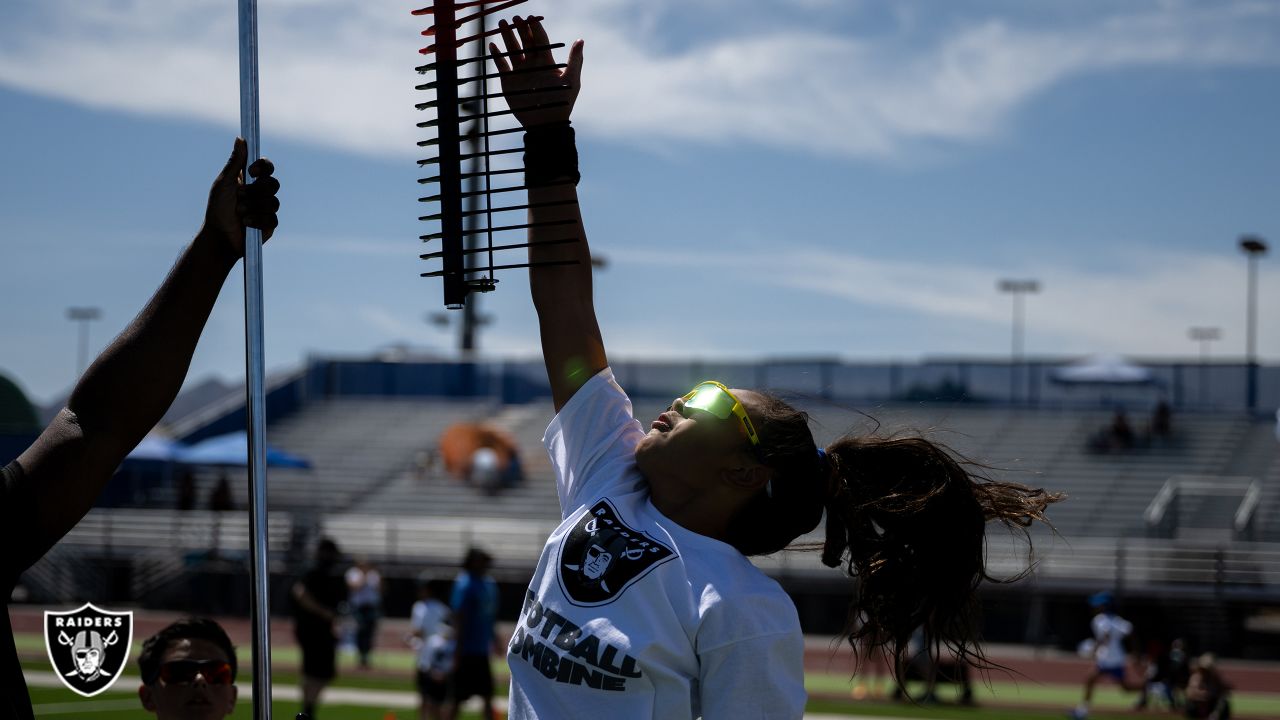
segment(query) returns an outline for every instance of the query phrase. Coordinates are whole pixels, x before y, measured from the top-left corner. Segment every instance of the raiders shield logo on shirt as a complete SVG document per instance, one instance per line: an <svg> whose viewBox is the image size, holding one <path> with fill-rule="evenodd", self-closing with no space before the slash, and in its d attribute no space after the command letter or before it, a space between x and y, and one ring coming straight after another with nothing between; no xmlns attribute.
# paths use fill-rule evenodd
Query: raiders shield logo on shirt
<svg viewBox="0 0 1280 720"><path fill-rule="evenodd" d="M654 567L675 556L675 552L647 535L624 524L608 500L601 498L561 541L559 575L562 589L573 604L585 606L601 605L610 602Z"/></svg>
<svg viewBox="0 0 1280 720"><path fill-rule="evenodd" d="M127 661L131 649L133 619L131 611L117 612L108 611L87 603L76 610L64 612L44 611L44 636L47 652L55 672L68 688L85 697L92 697L108 689L118 678Z"/></svg>

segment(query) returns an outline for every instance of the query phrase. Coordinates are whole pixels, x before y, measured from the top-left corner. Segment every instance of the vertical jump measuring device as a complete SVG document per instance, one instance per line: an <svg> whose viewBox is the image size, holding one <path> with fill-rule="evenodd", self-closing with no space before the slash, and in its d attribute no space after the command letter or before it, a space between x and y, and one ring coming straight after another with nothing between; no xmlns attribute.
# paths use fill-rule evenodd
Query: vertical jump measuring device
<svg viewBox="0 0 1280 720"><path fill-rule="evenodd" d="M246 227L244 274L246 345L248 476L250 508L251 576L252 600L251 607L253 680L252 685L254 720L271 720L271 687L267 542L264 379L265 375L261 253L262 243L261 230ZM256 0L239 0L239 49L241 133L247 144L246 184L249 180L247 166L260 157Z"/></svg>
<svg viewBox="0 0 1280 720"><path fill-rule="evenodd" d="M415 16L431 16L432 24L421 33L433 41L418 52L433 57L433 61L415 68L419 74L434 76L414 89L433 93L434 97L415 105L419 110L432 111L436 117L417 123L417 127L434 131L435 136L418 142L417 146L434 150L435 155L418 161L418 166L436 174L418 180L437 191L418 200L437 207L418 219L432 224L420 239L427 243L440 242L440 249L419 255L422 260L441 260L442 268L421 273L423 277L442 277L445 308L464 309L468 293L495 290L494 271L532 266L528 261L495 265L495 254L529 247L529 242L494 244L495 234L543 226L565 226L572 235L574 220L531 222L524 216L531 204L494 204L493 196L528 190L527 179L510 185L513 175L523 177L524 169L519 160L520 146L510 147L512 140L525 129L513 121L510 109L490 110L490 100L502 99L502 92L490 93L488 81L500 75L487 69L487 39L502 31L486 27L488 16L522 4L526 0L434 0L431 6L412 11ZM521 92L534 94L562 92L566 86L551 86ZM565 47L562 42L523 49L524 53ZM559 64L511 72L542 72L566 67ZM576 235L539 243L576 242ZM537 265L571 264L577 261L540 261ZM566 106L567 101L547 101L542 107ZM491 122L508 127L491 128Z"/></svg>

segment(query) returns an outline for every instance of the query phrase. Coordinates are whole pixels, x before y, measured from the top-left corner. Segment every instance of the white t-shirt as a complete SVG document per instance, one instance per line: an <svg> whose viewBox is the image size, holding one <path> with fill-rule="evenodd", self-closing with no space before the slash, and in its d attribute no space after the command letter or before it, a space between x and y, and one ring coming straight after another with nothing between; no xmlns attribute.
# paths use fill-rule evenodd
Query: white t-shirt
<svg viewBox="0 0 1280 720"><path fill-rule="evenodd" d="M345 573L345 579L350 590L349 599L352 605L357 607L366 606L379 606L381 601L381 580L380 575L376 569L364 571L357 567L352 567Z"/></svg>
<svg viewBox="0 0 1280 720"><path fill-rule="evenodd" d="M1126 665L1126 656L1124 641L1127 636L1132 633L1133 628L1131 623L1117 615L1103 612L1094 616L1091 625L1097 648L1095 656L1095 660L1098 667L1111 669L1122 668Z"/></svg>
<svg viewBox="0 0 1280 720"><path fill-rule="evenodd" d="M411 630L420 631L424 641L419 647L418 668L425 671L430 670L432 664L427 641L434 636L438 635L442 621L450 615L450 608L442 602L433 598L429 600L418 600L413 606L411 612Z"/></svg>
<svg viewBox="0 0 1280 720"><path fill-rule="evenodd" d="M607 368L581 387L549 425L544 440L555 468L563 521L545 544L508 651L512 680L509 716L512 720L584 718L682 720L701 716L707 720L786 720L802 718L806 697L803 685L803 640L796 611L785 591L730 545L684 529L659 513L635 464L634 451L644 432L632 415L631 403Z"/></svg>
<svg viewBox="0 0 1280 720"><path fill-rule="evenodd" d="M427 672L435 672L446 676L453 671L456 644L453 638L438 632L428 636L421 649L418 664L419 671Z"/></svg>

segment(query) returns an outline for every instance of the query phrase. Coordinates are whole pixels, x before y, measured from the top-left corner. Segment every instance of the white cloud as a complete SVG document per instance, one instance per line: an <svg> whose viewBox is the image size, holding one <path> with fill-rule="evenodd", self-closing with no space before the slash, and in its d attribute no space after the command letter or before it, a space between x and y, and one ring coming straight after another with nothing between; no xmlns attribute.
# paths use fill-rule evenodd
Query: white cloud
<svg viewBox="0 0 1280 720"><path fill-rule="evenodd" d="M560 38L587 38L587 65L577 123L587 132L647 145L657 140L728 143L740 141L855 157L896 157L921 141L972 141L996 133L1023 104L1060 81L1086 73L1141 66L1207 66L1275 64L1280 56L1280 5L1247 2L1198 4L1171 2L1141 6L1119 3L1116 14L1047 30L1000 18L976 18L935 36L909 29L870 37L810 25L823 2L804 2L803 25L765 4L755 12L779 14L774 31L734 31L731 23L682 30L706 37L676 50L662 44L664 29L681 19L684 6L671 0L543 0L539 5ZM97 107L204 120L234 127L238 124L238 82L234 3L205 0L135 0L106 4L46 0L0 33L0 84ZM264 129L311 142L380 156L413 157L417 138L414 83L422 23L401 7L330 0L288 0L259 6ZM731 19L741 13L741 3L719 3L701 9Z"/></svg>
<svg viewBox="0 0 1280 720"><path fill-rule="evenodd" d="M1245 263L1243 258L1165 251L1143 255L1118 253L1110 258L1114 273L1048 263L1018 268L1012 275L1039 278L1043 291L1027 300L1028 326L1033 334L1030 349L1051 347L1055 353L1113 352L1145 356L1194 354L1195 348L1186 335L1191 325L1222 327L1224 339L1217 351L1239 357L1244 347ZM904 310L916 316L919 329L958 324L974 327L1007 327L1010 321L1010 297L997 292L990 266L893 261L819 248L795 246L784 255L769 251L738 251L729 255L714 252L692 253L680 248L614 249L609 254L614 263L665 268L723 266L745 287L799 290L855 308ZM1259 308L1280 308L1280 269L1259 267ZM1266 358L1280 354L1280 336L1266 331L1269 321L1264 309L1259 328L1259 353Z"/></svg>

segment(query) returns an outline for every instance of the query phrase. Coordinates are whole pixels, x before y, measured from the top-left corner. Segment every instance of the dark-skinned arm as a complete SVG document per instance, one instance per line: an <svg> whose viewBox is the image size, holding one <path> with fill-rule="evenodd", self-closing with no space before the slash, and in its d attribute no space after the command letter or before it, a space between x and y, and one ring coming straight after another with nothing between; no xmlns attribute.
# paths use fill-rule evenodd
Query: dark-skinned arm
<svg viewBox="0 0 1280 720"><path fill-rule="evenodd" d="M587 380L607 366L607 358L594 307L590 255L575 185L571 181L529 189L529 223L569 221L563 224L529 228L531 294L539 320L541 342L555 407L558 412ZM512 23L500 22L506 55L492 43L489 48L501 75L503 90L517 120L531 133L548 125L567 125L579 90L584 44L580 39L572 45L566 68L557 71L551 50L535 50L527 53L522 49L541 47L551 44L539 17L515 18ZM527 91L554 86L564 86L564 92L532 93ZM554 242L576 236L576 242ZM538 265L569 260L569 264ZM563 103L553 108L545 105L557 102ZM546 71L527 71L542 66Z"/></svg>
<svg viewBox="0 0 1280 720"><path fill-rule="evenodd" d="M232 155L211 188L204 224L146 306L86 371L73 390L66 406L18 460L24 475L22 484L31 513L26 518L30 532L22 540L20 567L35 562L87 513L124 458L163 416L180 389L202 331L226 278L244 251L245 225L262 229L264 241L276 227L278 181L271 177L274 169L270 162L260 158L248 171L257 181L245 186L243 176L248 151L243 140L236 139Z"/></svg>

